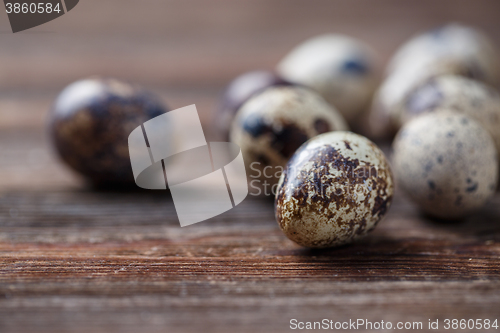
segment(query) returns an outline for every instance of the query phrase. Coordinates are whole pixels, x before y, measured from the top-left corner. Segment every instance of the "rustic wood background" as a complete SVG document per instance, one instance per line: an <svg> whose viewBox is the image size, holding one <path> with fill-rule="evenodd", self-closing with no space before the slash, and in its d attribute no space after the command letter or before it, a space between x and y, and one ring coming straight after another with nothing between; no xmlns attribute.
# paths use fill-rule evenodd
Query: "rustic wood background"
<svg viewBox="0 0 500 333"><path fill-rule="evenodd" d="M482 27L500 46L500 1L360 1L263 1L219 1L181 0L176 1L82 0L72 12L50 23L22 33L12 34L3 10L0 18L0 332L286 332L292 317L306 322L326 318L338 321L361 318L376 321L423 321L450 318L499 318L500 309L500 195L482 212L461 223L439 223L427 220L399 193L389 214L372 235L356 245L318 252L297 247L283 236L274 221L272 200L250 198L234 209L212 220L180 229L169 193L93 191L57 161L51 152L44 130L47 111L58 92L68 83L93 74L108 75L136 82L156 91L173 108L195 103L207 127L221 90L231 78L247 70L273 67L283 54L300 41L316 34L331 31L346 33L366 41L379 52L381 67L399 44L417 31L453 20Z"/></svg>

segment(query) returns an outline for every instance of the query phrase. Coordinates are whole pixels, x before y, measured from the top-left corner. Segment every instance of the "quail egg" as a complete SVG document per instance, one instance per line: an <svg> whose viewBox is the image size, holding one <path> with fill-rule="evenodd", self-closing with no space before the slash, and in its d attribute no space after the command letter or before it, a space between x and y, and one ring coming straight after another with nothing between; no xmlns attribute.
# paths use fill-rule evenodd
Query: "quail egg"
<svg viewBox="0 0 500 333"><path fill-rule="evenodd" d="M389 136L394 134L399 128L398 124L401 110L401 105L406 96L414 89L420 85L434 78L444 75L453 75L470 76L466 64L448 63L437 63L429 65L422 63L415 62L412 66L396 71L385 79L375 94L369 116L373 128L382 127L378 131L383 135L384 130L388 132ZM381 118L386 123L377 123Z"/></svg>
<svg viewBox="0 0 500 333"><path fill-rule="evenodd" d="M497 152L492 138L488 131L477 122L468 116L443 110L418 117L403 126L394 140L393 167L398 184L423 211L432 216L445 219L456 219L461 218L484 205L489 198L495 193L498 179L498 165Z"/></svg>
<svg viewBox="0 0 500 333"><path fill-rule="evenodd" d="M267 88L274 86L285 86L293 84L283 79L274 72L262 70L257 70L242 74L236 78L229 84L224 93L221 104L214 118L214 126L219 134L226 140L229 136L230 127L236 113L243 103L251 97Z"/></svg>
<svg viewBox="0 0 500 333"><path fill-rule="evenodd" d="M350 132L338 131L323 134L311 139L301 146L290 160L279 182L275 202L275 213L278 224L287 237L298 244L308 247L319 248L337 246L349 243L373 230L388 210L391 204L394 189L390 166L382 151L373 143L365 137Z"/></svg>
<svg viewBox="0 0 500 333"><path fill-rule="evenodd" d="M397 114L399 115L398 124L400 126L419 115L431 112L447 110L468 115L480 123L489 132L493 139L498 151L500 151L500 94L493 88L483 83L460 76L447 75L435 78L419 86L410 92L405 98L401 106L401 110Z"/></svg>
<svg viewBox="0 0 500 333"><path fill-rule="evenodd" d="M438 76L450 74L460 75L495 85L499 80L498 60L495 48L489 39L475 29L456 24L449 24L418 36L412 39L402 46L393 57L388 67L386 77L375 94L369 116L370 130L375 133L375 137L391 137L399 129L398 122L400 106L407 94L417 86L430 79Z"/></svg>
<svg viewBox="0 0 500 333"><path fill-rule="evenodd" d="M467 76L493 84L497 83L500 75L499 70L498 55L494 43L483 33L477 29L456 23L451 23L436 28L427 32L419 34L401 46L389 63L387 71L390 74L406 68L414 66L415 63L421 63L430 66L437 64L461 64L461 67L467 69Z"/></svg>
<svg viewBox="0 0 500 333"><path fill-rule="evenodd" d="M56 151L60 157L68 166L95 185L110 184L133 184L134 181L129 156L128 143L128 136L134 129L146 121L162 114L168 110L153 96L142 89L114 79L101 79L93 78L75 82L66 87L57 98L50 113L49 130Z"/></svg>
<svg viewBox="0 0 500 333"><path fill-rule="evenodd" d="M239 145L242 151L252 185L260 182L264 186L276 184L288 160L293 154L297 148L310 138L322 133L337 130L346 130L347 126L341 114L323 100L323 98L313 91L303 87L291 86L289 87L271 87L249 99L238 111L231 130L231 141Z"/></svg>
<svg viewBox="0 0 500 333"><path fill-rule="evenodd" d="M312 88L322 95L324 99L339 110L352 127L358 117L368 106L375 88L376 82L375 57L373 51L361 41L339 34L324 34L308 40L293 49L278 65L278 72L283 78Z"/></svg>

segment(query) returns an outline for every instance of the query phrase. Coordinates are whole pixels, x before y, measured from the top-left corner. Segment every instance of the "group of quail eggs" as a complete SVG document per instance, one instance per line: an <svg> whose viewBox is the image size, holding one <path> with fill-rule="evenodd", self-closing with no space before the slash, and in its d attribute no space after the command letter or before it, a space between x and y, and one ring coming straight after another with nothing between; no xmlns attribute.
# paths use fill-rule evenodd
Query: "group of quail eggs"
<svg viewBox="0 0 500 333"><path fill-rule="evenodd" d="M281 60L274 71L257 70L243 74L229 84L214 118L216 132L239 145L243 153L251 191L275 195L275 213L278 224L288 238L303 246L321 248L347 244L373 230L390 208L396 183L422 211L433 218L459 219L483 206L496 191L498 179L498 151L500 147L500 95L494 88L500 81L499 58L491 41L478 30L458 24L449 24L411 38L393 56L380 83L375 52L361 41L339 34L325 34L303 42ZM79 81L69 86L59 95L52 110L49 129L57 152L66 163L96 185L133 183L126 138L132 129L168 110L159 100L144 90L116 80L95 78ZM391 164L380 148L364 136L350 131L360 131L375 141L394 137Z"/></svg>
<svg viewBox="0 0 500 333"><path fill-rule="evenodd" d="M389 62L382 82L378 84L375 52L361 41L340 34L325 34L306 41L295 48L279 62L274 72L254 71L238 76L227 88L216 121L218 130L241 147L252 187L260 193L263 186L272 186L275 197L275 213L278 224L287 237L300 245L319 248L337 246L349 243L373 230L390 207L394 192L395 182L426 215L440 219L461 219L482 206L496 193L499 172L497 152L500 148L500 95L494 88L499 82L498 56L492 43L484 34L473 28L457 24L448 24L418 35L402 45ZM375 140L393 138L391 164L374 142L349 130L359 131Z"/></svg>

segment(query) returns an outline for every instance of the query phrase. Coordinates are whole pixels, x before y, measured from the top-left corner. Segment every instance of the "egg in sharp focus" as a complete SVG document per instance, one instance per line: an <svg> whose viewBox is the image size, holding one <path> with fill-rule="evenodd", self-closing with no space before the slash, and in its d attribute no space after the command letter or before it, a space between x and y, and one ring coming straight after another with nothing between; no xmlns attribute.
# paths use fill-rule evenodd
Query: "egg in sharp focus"
<svg viewBox="0 0 500 333"><path fill-rule="evenodd" d="M166 107L154 96L143 89L115 79L101 78L91 78L75 82L66 87L58 96L49 115L49 130L55 150L64 163L94 185L129 185L134 183L128 148L128 136L137 127L147 121L160 115L167 111Z"/></svg>
<svg viewBox="0 0 500 333"><path fill-rule="evenodd" d="M282 171L289 159L300 146L309 139L319 134L331 131L348 129L345 121L338 111L324 101L322 97L308 88L289 86L291 87L275 87L269 88L248 100L239 110L231 128L231 141L239 145L242 151L252 187L258 188L267 184L272 186L276 184Z"/></svg>
<svg viewBox="0 0 500 333"><path fill-rule="evenodd" d="M387 212L392 202L394 187L389 163L381 150L367 138L350 132L338 131L323 134L311 139L298 149L287 165L278 185L275 202L275 212L277 221L281 229L288 238L300 245L315 248L338 246L349 243L367 234L374 229L377 224Z"/></svg>
<svg viewBox="0 0 500 333"><path fill-rule="evenodd" d="M377 83L376 64L375 54L372 49L359 40L340 34L325 34L307 40L295 48L281 60L277 68L278 73L287 80L310 87L316 91L329 103L339 110L351 126L355 124L359 116L368 106Z"/></svg>
<svg viewBox="0 0 500 333"><path fill-rule="evenodd" d="M469 116L443 111L423 115L405 124L395 138L393 145L393 167L397 183L420 209L431 216L446 219L460 219L484 205L495 192L498 180L498 158L493 139L486 129Z"/></svg>

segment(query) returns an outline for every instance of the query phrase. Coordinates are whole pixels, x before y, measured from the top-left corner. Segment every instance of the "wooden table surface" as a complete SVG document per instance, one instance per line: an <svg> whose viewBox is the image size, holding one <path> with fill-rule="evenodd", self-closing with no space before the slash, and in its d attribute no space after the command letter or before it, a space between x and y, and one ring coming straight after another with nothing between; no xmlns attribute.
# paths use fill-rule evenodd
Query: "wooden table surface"
<svg viewBox="0 0 500 333"><path fill-rule="evenodd" d="M500 3L496 1L263 1L182 1L82 0L72 12L46 25L15 35L10 32L5 13L0 16L0 332L286 332L292 317L300 321L364 319L375 322L421 321L426 329L429 320L457 319L500 318L500 194L481 212L460 223L439 223L424 219L399 190L386 220L367 238L354 245L330 250L308 250L295 245L283 236L274 219L272 199L250 197L230 212L196 225L180 229L169 192L134 191L130 192L97 191L90 189L55 159L44 131L47 111L56 95L67 83L97 73L137 82L157 92L172 109L195 103L207 127L221 90L230 79L243 71L259 68L271 69L287 50L309 36L334 30L363 39L379 52L381 66L400 43L419 30L452 20L479 26L500 45Z"/></svg>

